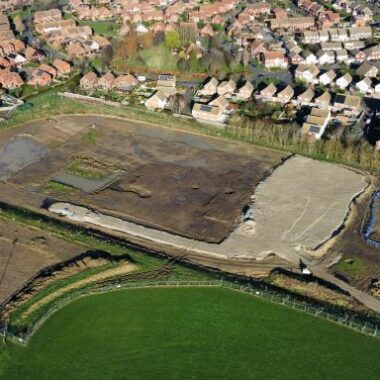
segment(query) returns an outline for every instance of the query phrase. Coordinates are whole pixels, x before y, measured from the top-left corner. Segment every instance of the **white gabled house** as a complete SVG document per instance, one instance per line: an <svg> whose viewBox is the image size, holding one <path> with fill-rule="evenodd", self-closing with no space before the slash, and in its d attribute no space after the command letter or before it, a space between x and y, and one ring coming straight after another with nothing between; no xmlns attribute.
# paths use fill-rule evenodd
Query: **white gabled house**
<svg viewBox="0 0 380 380"><path fill-rule="evenodd" d="M318 84L318 76L320 73L320 71L316 66L300 65L296 68L295 74L295 78L308 83Z"/></svg>
<svg viewBox="0 0 380 380"><path fill-rule="evenodd" d="M272 83L271 83L268 85L259 92L256 96L256 98L260 99L263 101L271 102L276 101L275 96L277 90L276 86Z"/></svg>
<svg viewBox="0 0 380 380"><path fill-rule="evenodd" d="M304 55L305 64L310 65L314 65L318 63L318 59L317 56L310 52Z"/></svg>
<svg viewBox="0 0 380 380"><path fill-rule="evenodd" d="M372 84L372 80L368 77L366 77L360 81L356 83L356 87L360 92L364 94L368 94L373 92Z"/></svg>
<svg viewBox="0 0 380 380"><path fill-rule="evenodd" d="M309 87L309 88L305 90L305 91L298 95L296 102L296 104L311 106L314 105L313 100L315 96L315 92L314 92L313 88Z"/></svg>
<svg viewBox="0 0 380 380"><path fill-rule="evenodd" d="M153 110L164 109L167 104L168 95L162 91L157 91L157 92L153 94L150 98L146 100L145 105L148 109Z"/></svg>
<svg viewBox="0 0 380 380"><path fill-rule="evenodd" d="M376 84L374 88L374 92L378 95L380 95L380 83L379 83L377 84Z"/></svg>
<svg viewBox="0 0 380 380"><path fill-rule="evenodd" d="M200 95L208 96L212 96L216 94L219 83L219 81L215 78L213 77L207 82L199 92Z"/></svg>
<svg viewBox="0 0 380 380"><path fill-rule="evenodd" d="M339 62L347 62L348 58L348 54L347 50L343 49L342 49L335 52L336 54L336 61Z"/></svg>
<svg viewBox="0 0 380 380"><path fill-rule="evenodd" d="M315 104L319 107L323 108L327 108L330 107L331 103L331 98L332 100L331 94L327 91L326 91L320 95L321 96L315 98Z"/></svg>
<svg viewBox="0 0 380 380"><path fill-rule="evenodd" d="M330 111L328 109L312 108L311 112L308 116L305 122L302 127L302 135L306 137L306 138L310 138L319 140L323 135L329 122L331 115Z"/></svg>
<svg viewBox="0 0 380 380"><path fill-rule="evenodd" d="M330 85L333 82L337 75L334 70L330 70L322 74L319 78L319 83L326 86L326 85Z"/></svg>
<svg viewBox="0 0 380 380"><path fill-rule="evenodd" d="M319 64L322 65L330 64L334 64L335 62L335 52L329 51L320 51L317 55Z"/></svg>
<svg viewBox="0 0 380 380"><path fill-rule="evenodd" d="M352 77L349 73L346 73L346 74L342 76L336 80L336 85L342 90L346 89L352 82L353 78Z"/></svg>
<svg viewBox="0 0 380 380"><path fill-rule="evenodd" d="M237 94L237 98L243 100L247 100L251 97L254 90L254 87L250 81L248 81L238 90Z"/></svg>
<svg viewBox="0 0 380 380"><path fill-rule="evenodd" d="M231 80L221 82L218 86L217 88L217 92L219 95L230 96L235 92L236 88L236 83L234 80L230 79Z"/></svg>
<svg viewBox="0 0 380 380"><path fill-rule="evenodd" d="M277 101L283 104L286 104L290 102L294 95L294 91L292 87L289 85L282 90L278 92L277 97Z"/></svg>

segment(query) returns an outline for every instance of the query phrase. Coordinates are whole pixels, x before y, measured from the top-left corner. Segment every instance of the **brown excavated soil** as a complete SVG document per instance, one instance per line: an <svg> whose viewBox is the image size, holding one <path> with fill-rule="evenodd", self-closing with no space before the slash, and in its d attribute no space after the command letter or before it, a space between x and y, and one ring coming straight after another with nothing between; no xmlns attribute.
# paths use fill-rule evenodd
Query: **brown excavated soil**
<svg viewBox="0 0 380 380"><path fill-rule="evenodd" d="M375 212L376 223L374 227L373 231L371 235L371 239L380 242L380 199L379 197L375 203L376 214Z"/></svg>
<svg viewBox="0 0 380 380"><path fill-rule="evenodd" d="M335 244L331 247L331 251L346 255L350 257L358 257L374 265L374 267L380 267L380 250L368 244L364 238L362 233L369 216L369 207L372 194L377 188L377 183L372 183L370 188L358 198L352 208L352 216L349 222L346 223L345 227L340 236L336 239Z"/></svg>
<svg viewBox="0 0 380 380"><path fill-rule="evenodd" d="M213 242L219 242L226 238L249 201L256 185L272 171L284 158L285 154L233 142L225 141L118 119L92 116L68 116L57 118L57 122L47 121L34 122L0 136L0 145L12 136L26 131L45 147L50 148L46 157L14 173L5 183L0 184L0 200L39 208L47 196L63 201L82 205L141 224L191 238ZM56 175L67 169L74 157L85 157L91 168L91 160L104 163L107 168L107 175L119 174L117 180L107 187L91 194L78 190L66 191L47 189L49 181ZM57 139L50 139L45 135L50 133L52 128ZM89 128L93 122L97 125L92 132Z"/></svg>
<svg viewBox="0 0 380 380"><path fill-rule="evenodd" d="M334 257L341 257L342 263L351 263L344 265L335 265L330 269L336 274L343 277L349 284L363 291L378 297L380 296L378 289L380 288L379 282L380 276L380 249L372 246L367 243L362 234L364 227L368 220L370 213L370 206L372 194L378 189L378 181L372 181L369 187L353 204L350 218L345 224L345 228L339 236L335 239L328 251L326 261L330 256L334 262ZM375 239L375 232L370 238Z"/></svg>
<svg viewBox="0 0 380 380"><path fill-rule="evenodd" d="M32 277L39 271L45 267L65 261L77 256L86 251L84 247L58 238L44 232L6 221L0 219L0 280L0 304L11 295L18 290Z"/></svg>

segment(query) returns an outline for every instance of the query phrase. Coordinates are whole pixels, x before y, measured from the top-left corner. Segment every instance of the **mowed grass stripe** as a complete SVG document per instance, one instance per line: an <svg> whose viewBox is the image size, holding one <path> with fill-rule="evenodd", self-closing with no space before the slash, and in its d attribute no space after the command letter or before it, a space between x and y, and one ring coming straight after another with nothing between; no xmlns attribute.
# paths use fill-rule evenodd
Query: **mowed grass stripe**
<svg viewBox="0 0 380 380"><path fill-rule="evenodd" d="M380 340L362 335L342 326L238 292L220 288L162 288L158 289L138 289L115 292L83 298L69 305L51 317L32 339L27 348L11 347L7 354L1 356L8 365L0 378L9 379L145 379L345 379L379 379L380 369Z"/></svg>

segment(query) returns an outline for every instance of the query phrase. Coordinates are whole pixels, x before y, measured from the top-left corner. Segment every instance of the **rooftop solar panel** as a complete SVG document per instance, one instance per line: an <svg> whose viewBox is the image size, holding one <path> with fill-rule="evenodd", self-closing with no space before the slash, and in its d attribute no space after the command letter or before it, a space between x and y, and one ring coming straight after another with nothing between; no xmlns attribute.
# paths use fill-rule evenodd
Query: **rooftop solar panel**
<svg viewBox="0 0 380 380"><path fill-rule="evenodd" d="M201 111L206 112L210 112L212 110L212 106L207 105L203 105L200 107Z"/></svg>
<svg viewBox="0 0 380 380"><path fill-rule="evenodd" d="M315 126L311 126L309 131L313 133L319 133L320 131L320 127Z"/></svg>

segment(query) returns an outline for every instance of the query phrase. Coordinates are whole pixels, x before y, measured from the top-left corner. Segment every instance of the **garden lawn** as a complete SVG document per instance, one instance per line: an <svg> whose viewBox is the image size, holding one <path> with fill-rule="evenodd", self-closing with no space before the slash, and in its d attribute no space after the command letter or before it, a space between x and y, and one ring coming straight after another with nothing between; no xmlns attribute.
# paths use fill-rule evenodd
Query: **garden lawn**
<svg viewBox="0 0 380 380"><path fill-rule="evenodd" d="M249 295L222 288L161 288L127 290L83 298L69 305L51 317L36 334L26 348L12 346L0 347L0 378L9 380L44 379L103 379L166 379L309 379L355 379L378 380L380 373L380 340L363 335L325 320L255 298Z"/></svg>
<svg viewBox="0 0 380 380"><path fill-rule="evenodd" d="M115 20L106 20L104 21L81 21L80 20L79 25L85 25L91 27L95 33L101 35L110 37L114 36L117 32L117 24Z"/></svg>

